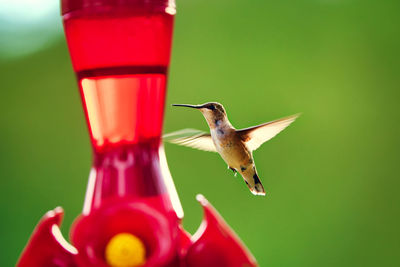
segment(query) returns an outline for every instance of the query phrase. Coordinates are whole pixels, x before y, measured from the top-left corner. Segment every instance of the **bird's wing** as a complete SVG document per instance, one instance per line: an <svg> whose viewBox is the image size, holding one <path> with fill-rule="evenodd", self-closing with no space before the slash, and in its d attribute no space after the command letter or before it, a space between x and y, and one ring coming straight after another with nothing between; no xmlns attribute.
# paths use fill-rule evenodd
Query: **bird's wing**
<svg viewBox="0 0 400 267"><path fill-rule="evenodd" d="M280 119L255 126L239 130L237 132L241 138L246 144L249 150L252 151L256 150L259 147L265 142L271 139L288 126L300 115L298 114Z"/></svg>
<svg viewBox="0 0 400 267"><path fill-rule="evenodd" d="M193 148L201 150L213 152L217 152L217 151L210 134L199 130L191 129L185 129L163 135L163 139L168 142Z"/></svg>

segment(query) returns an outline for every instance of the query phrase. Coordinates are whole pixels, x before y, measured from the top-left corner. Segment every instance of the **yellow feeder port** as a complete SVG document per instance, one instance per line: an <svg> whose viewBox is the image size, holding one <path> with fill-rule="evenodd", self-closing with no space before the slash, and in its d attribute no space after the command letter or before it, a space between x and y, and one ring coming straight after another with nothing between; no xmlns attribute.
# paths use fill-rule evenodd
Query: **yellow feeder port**
<svg viewBox="0 0 400 267"><path fill-rule="evenodd" d="M141 266L145 264L146 258L146 251L145 247L143 243L139 238L132 234L128 233L119 233L111 238L106 247L105 252L105 257L108 264L112 267L134 267Z"/></svg>

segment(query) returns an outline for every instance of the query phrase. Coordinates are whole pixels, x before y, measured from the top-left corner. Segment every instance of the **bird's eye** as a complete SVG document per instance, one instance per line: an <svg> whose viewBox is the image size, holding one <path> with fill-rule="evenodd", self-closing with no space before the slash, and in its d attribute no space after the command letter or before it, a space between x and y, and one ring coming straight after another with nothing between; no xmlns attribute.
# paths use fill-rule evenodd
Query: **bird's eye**
<svg viewBox="0 0 400 267"><path fill-rule="evenodd" d="M213 105L211 105L207 108L211 110L215 110L215 106Z"/></svg>

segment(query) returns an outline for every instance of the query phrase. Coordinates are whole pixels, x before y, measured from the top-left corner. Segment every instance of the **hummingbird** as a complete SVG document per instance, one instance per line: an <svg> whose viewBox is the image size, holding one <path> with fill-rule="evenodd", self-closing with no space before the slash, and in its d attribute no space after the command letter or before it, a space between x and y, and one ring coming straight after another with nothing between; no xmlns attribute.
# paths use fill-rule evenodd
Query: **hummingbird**
<svg viewBox="0 0 400 267"><path fill-rule="evenodd" d="M235 129L229 121L223 105L217 102L210 102L200 105L176 104L172 106L193 108L199 110L205 118L210 129L210 133L205 132L193 129L186 129L174 132L164 135L164 139L172 143L210 152L217 152L227 164L229 169L233 171L235 175L239 172L250 191L255 195L265 195L265 190L258 176L252 152L290 125L300 114L297 114L255 126L243 129Z"/></svg>

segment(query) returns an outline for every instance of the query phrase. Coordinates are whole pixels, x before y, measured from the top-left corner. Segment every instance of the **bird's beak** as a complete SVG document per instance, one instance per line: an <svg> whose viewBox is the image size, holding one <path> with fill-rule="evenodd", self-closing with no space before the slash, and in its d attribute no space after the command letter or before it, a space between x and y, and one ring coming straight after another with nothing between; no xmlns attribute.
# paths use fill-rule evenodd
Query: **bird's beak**
<svg viewBox="0 0 400 267"><path fill-rule="evenodd" d="M188 107L191 108L200 109L204 107L204 105L197 105L181 104L172 104L172 106Z"/></svg>

